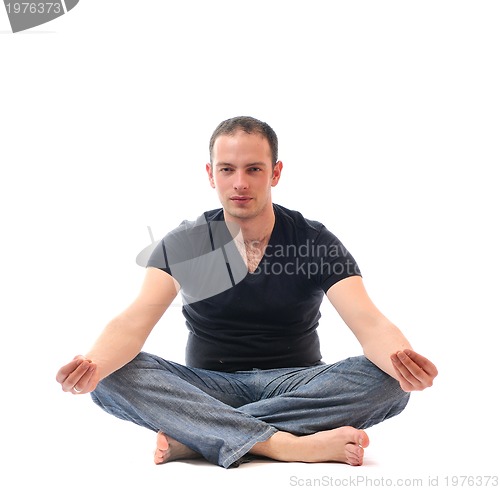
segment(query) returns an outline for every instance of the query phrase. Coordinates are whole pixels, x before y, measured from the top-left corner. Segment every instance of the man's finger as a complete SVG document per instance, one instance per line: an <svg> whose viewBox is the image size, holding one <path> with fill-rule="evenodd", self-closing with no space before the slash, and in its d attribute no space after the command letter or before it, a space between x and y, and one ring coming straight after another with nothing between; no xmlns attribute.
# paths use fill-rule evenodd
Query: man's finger
<svg viewBox="0 0 500 490"><path fill-rule="evenodd" d="M396 355L392 355L391 359L395 372L397 381L398 380L403 391L408 392L413 391L413 386L411 382L406 378L411 375L405 367L397 357Z"/></svg>
<svg viewBox="0 0 500 490"><path fill-rule="evenodd" d="M78 381L74 386L72 392L75 394L87 393L91 386L90 382L95 373L96 369L96 364L91 364L86 372Z"/></svg>
<svg viewBox="0 0 500 490"><path fill-rule="evenodd" d="M72 391L74 386L78 384L81 379L86 373L89 369L91 365L89 361L84 360L71 372L61 384L64 391Z"/></svg>
<svg viewBox="0 0 500 490"><path fill-rule="evenodd" d="M416 362L406 353L406 352L402 351L397 353L397 357L407 370L415 379L420 380L427 374L423 371L422 367Z"/></svg>
<svg viewBox="0 0 500 490"><path fill-rule="evenodd" d="M436 366L428 359L414 351L409 349L404 349L404 353L411 359L424 371L432 377L436 377L438 373Z"/></svg>
<svg viewBox="0 0 500 490"><path fill-rule="evenodd" d="M402 361L398 354L400 353L397 353L393 355L392 354L391 359L396 370L402 380L406 381L410 383L414 380L414 377L411 372L407 367Z"/></svg>
<svg viewBox="0 0 500 490"><path fill-rule="evenodd" d="M406 391L422 390L432 385L433 380L433 376L429 374L405 352L400 351L390 357L392 361L400 382L402 388ZM425 359L422 355L418 357ZM428 362L433 367L432 363Z"/></svg>
<svg viewBox="0 0 500 490"><path fill-rule="evenodd" d="M71 362L60 368L56 375L56 381L62 384L71 373L83 362L83 358L76 358L71 361Z"/></svg>

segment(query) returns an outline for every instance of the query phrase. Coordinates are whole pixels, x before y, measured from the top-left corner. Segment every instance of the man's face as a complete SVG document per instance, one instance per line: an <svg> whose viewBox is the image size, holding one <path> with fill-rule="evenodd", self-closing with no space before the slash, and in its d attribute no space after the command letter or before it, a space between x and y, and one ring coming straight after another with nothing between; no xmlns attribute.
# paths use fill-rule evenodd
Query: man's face
<svg viewBox="0 0 500 490"><path fill-rule="evenodd" d="M282 162L277 162L273 170L271 150L267 139L259 134L248 134L242 131L238 131L233 135L222 135L217 138L213 148L212 165L207 164L207 171L211 186L215 188L226 214L230 217L238 219L249 219L257 217L268 209L272 205L271 198L271 188L278 184L282 167Z"/></svg>

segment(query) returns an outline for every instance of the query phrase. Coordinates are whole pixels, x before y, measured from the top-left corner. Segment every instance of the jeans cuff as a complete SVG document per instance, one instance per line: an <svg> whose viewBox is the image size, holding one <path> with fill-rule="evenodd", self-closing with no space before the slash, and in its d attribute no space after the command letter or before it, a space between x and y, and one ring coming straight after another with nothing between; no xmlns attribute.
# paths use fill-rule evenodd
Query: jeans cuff
<svg viewBox="0 0 500 490"><path fill-rule="evenodd" d="M263 442L267 440L279 430L275 428L270 426L263 433L259 435L252 438L248 441L241 447L235 450L221 462L221 466L225 468L235 468L254 459L251 454L250 456L248 453L255 444L259 442Z"/></svg>

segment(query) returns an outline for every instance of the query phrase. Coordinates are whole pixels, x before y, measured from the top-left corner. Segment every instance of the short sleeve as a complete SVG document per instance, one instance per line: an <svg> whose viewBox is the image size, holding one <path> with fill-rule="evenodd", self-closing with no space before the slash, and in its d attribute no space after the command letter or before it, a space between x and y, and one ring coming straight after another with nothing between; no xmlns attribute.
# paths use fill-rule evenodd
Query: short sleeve
<svg viewBox="0 0 500 490"><path fill-rule="evenodd" d="M172 275L168 262L167 253L165 243L165 238L157 243L150 256L147 262L146 267L154 267L162 270Z"/></svg>
<svg viewBox="0 0 500 490"><path fill-rule="evenodd" d="M147 267L156 267L170 274L180 284L182 297L185 304L197 302L209 298L229 289L244 279L248 271L245 264L234 243L233 239L224 221L204 222L200 218L198 222L185 222L164 237L157 245L153 251L147 263Z"/></svg>
<svg viewBox="0 0 500 490"><path fill-rule="evenodd" d="M313 250L310 267L317 271L316 279L325 293L329 290L330 287L341 280L353 276L361 276L360 268L352 255L337 237L325 227L323 225L313 245Z"/></svg>

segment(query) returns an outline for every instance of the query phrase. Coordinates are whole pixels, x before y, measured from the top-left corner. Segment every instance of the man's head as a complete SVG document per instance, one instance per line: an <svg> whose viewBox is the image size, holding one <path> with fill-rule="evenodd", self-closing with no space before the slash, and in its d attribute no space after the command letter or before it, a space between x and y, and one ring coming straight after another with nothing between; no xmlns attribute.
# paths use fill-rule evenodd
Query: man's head
<svg viewBox="0 0 500 490"><path fill-rule="evenodd" d="M215 142L218 137L222 135L234 135L237 131L242 131L248 134L256 134L260 135L266 139L269 145L272 164L274 166L278 160L278 139L276 134L272 128L266 123L252 117L246 116L238 116L226 120L220 123L212 134L209 145L210 159L210 163L213 164L213 151Z"/></svg>
<svg viewBox="0 0 500 490"><path fill-rule="evenodd" d="M273 217L271 194L271 188L277 185L280 178L283 163L277 160L277 136L269 125L251 117L237 117L222 122L215 130L210 141L210 162L205 165L210 184L217 192L224 209L226 220L246 220L264 217Z"/></svg>

